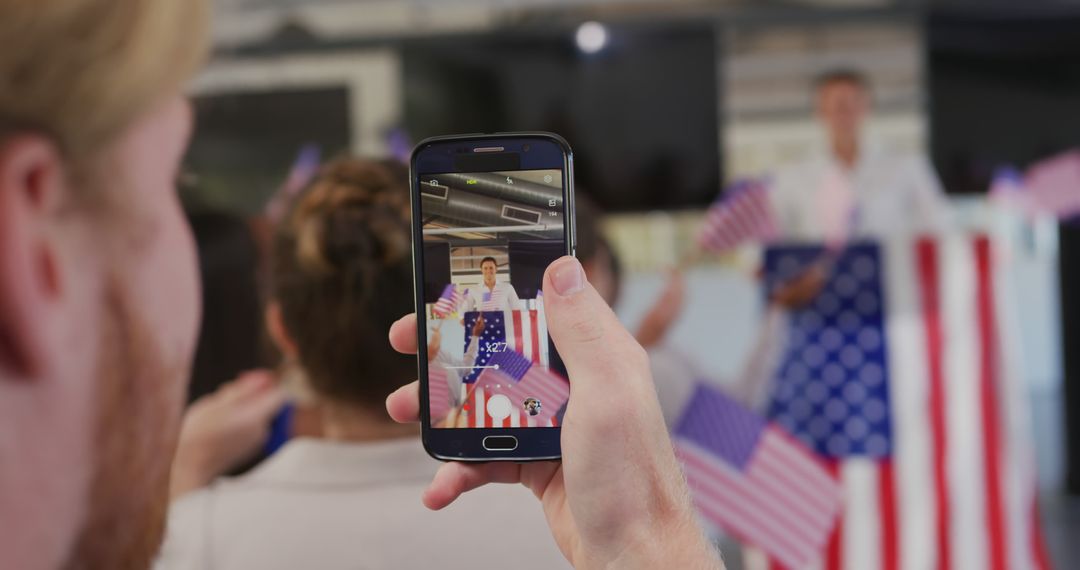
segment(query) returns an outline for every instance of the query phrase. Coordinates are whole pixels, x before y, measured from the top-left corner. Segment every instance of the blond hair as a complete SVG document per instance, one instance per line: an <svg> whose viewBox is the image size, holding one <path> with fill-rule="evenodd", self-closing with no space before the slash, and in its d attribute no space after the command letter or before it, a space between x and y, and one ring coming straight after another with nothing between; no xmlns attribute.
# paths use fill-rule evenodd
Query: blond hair
<svg viewBox="0 0 1080 570"><path fill-rule="evenodd" d="M0 142L22 132L40 133L52 138L65 158L77 164L93 157L95 151L105 146L166 95L181 88L205 58L208 11L206 0L0 0Z"/></svg>

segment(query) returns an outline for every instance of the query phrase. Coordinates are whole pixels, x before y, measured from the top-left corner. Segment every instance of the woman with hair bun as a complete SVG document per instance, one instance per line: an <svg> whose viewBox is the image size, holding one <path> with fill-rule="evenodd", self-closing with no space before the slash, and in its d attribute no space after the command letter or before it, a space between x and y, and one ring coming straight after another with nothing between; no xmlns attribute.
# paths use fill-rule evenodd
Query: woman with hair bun
<svg viewBox="0 0 1080 570"><path fill-rule="evenodd" d="M479 557L495 566L511 564L518 568L558 568L568 566L548 532L540 506L526 489L502 485L482 490L484 497L432 514L416 499L440 466L421 448L417 428L394 423L383 409L388 394L417 377L415 359L394 352L386 336L391 324L414 308L406 184L382 164L345 157L328 164L296 201L280 225L273 245L271 297L266 318L271 335L286 357L297 366L322 420L321 438L297 437L245 476L218 479L206 487L183 495L173 503L159 567L168 568L475 568Z"/></svg>

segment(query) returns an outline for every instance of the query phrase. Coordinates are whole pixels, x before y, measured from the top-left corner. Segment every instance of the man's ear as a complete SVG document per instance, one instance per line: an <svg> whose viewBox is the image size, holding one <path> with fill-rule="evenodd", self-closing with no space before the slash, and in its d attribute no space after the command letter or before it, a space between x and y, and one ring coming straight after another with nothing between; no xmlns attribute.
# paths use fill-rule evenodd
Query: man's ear
<svg viewBox="0 0 1080 570"><path fill-rule="evenodd" d="M265 324L272 340L285 357L289 359L296 359L298 355L298 350L294 341L285 326L280 304L275 300L269 302L265 310L264 316Z"/></svg>
<svg viewBox="0 0 1080 570"><path fill-rule="evenodd" d="M50 312L58 306L63 292L55 230L55 218L65 186L64 163L54 144L40 136L24 135L0 141L0 377L31 378L39 374L48 356L49 346L53 344L50 334L55 319Z"/></svg>

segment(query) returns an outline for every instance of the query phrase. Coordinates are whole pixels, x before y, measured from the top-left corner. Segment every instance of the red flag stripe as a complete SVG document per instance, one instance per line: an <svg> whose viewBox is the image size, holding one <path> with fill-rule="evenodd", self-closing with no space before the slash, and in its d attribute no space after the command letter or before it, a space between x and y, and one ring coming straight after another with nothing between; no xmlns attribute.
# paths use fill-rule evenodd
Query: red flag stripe
<svg viewBox="0 0 1080 570"><path fill-rule="evenodd" d="M1001 440L999 431L1002 424L998 395L998 379L995 373L998 368L997 333L991 272L991 252L989 239L981 235L974 242L977 282L977 299L979 328L980 368L980 391L986 482L985 486L990 570L1005 570L1008 558L1001 474Z"/></svg>
<svg viewBox="0 0 1080 570"><path fill-rule="evenodd" d="M928 239L920 239L917 244L918 273L922 304L929 378L929 415L932 445L932 457L936 514L937 546L939 570L948 570L951 564L950 519L950 508L947 477L946 410L944 379L941 312L940 304L938 254L935 241Z"/></svg>
<svg viewBox="0 0 1080 570"><path fill-rule="evenodd" d="M534 309L529 311L529 324L531 332L532 351L531 356L532 362L537 365L541 364L541 356L538 321L539 318L537 310Z"/></svg>
<svg viewBox="0 0 1080 570"><path fill-rule="evenodd" d="M517 351L525 355L525 347L523 346L522 331L522 324L521 311L515 309L512 313L512 317L514 333L514 346Z"/></svg>
<svg viewBox="0 0 1080 570"><path fill-rule="evenodd" d="M836 523L834 529L827 542L825 554L825 568L828 570L842 570L843 566L843 556L842 554L844 517L842 513ZM839 478L840 470L839 462L835 461L828 461L826 464L827 469L833 477Z"/></svg>
<svg viewBox="0 0 1080 570"><path fill-rule="evenodd" d="M881 462L878 468L879 476L879 495L881 526L881 557L883 570L895 570L899 569L898 527L893 463L891 459Z"/></svg>
<svg viewBox="0 0 1080 570"><path fill-rule="evenodd" d="M1050 570L1052 565L1043 535L1041 517L1040 511L1037 498L1033 492L1031 503L1031 547L1037 570Z"/></svg>

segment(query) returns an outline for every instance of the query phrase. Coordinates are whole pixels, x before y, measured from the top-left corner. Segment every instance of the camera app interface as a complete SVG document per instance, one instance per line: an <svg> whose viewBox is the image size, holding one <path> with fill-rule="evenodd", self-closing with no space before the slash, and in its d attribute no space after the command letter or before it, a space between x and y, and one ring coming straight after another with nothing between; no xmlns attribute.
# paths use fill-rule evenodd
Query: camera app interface
<svg viewBox="0 0 1080 570"><path fill-rule="evenodd" d="M419 178L423 239L424 295L427 324L430 416L434 428L558 427L569 396L569 383L547 334L542 287L543 273L550 263L565 254L562 170L531 170L474 173L423 174Z"/></svg>

